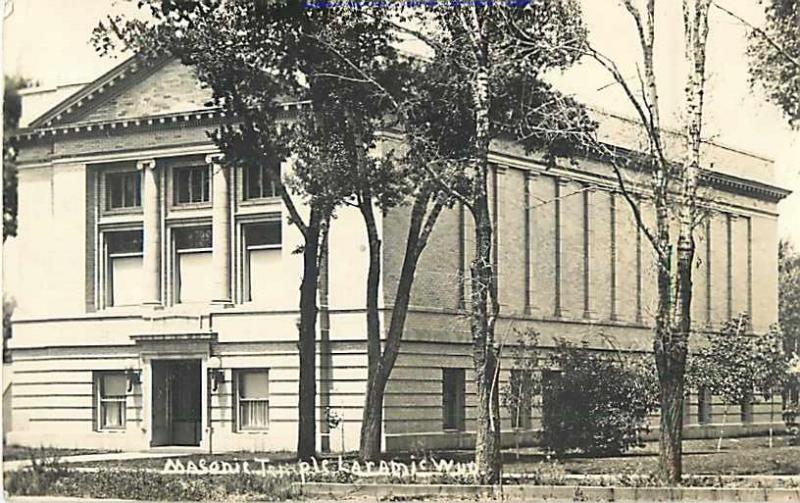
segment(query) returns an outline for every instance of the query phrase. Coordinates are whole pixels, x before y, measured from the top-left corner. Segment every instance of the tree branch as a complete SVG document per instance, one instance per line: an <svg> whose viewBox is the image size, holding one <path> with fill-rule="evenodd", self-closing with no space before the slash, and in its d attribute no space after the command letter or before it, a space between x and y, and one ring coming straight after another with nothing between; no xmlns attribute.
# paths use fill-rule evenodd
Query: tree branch
<svg viewBox="0 0 800 503"><path fill-rule="evenodd" d="M299 213L295 204L290 195L286 189L284 184L281 182L276 184L281 198L290 215L290 220L300 231L304 238L308 238L308 226L303 220Z"/></svg>
<svg viewBox="0 0 800 503"><path fill-rule="evenodd" d="M310 35L306 35L310 38L312 38L325 47L329 51L338 57L338 58L362 77L363 82L371 84L384 94L392 103L395 109L400 109L400 105L395 98L386 88L365 72L357 65L353 62L334 46L318 37ZM345 78L344 76L330 75L340 78ZM349 79L359 83L359 80L350 78ZM325 74L317 74L320 75L327 75Z"/></svg>
<svg viewBox="0 0 800 503"><path fill-rule="evenodd" d="M435 199L434 204L423 225L419 235L416 253L419 254L427 243L429 237L432 231L440 213L444 206L446 199L443 192L440 190Z"/></svg>
<svg viewBox="0 0 800 503"><path fill-rule="evenodd" d="M787 52L785 48L778 43L764 30L754 25L735 13L720 5L716 2L712 2L712 5L721 11L732 17L761 37L777 51L782 56L789 62L799 69L800 69L800 60L799 60L791 54Z"/></svg>

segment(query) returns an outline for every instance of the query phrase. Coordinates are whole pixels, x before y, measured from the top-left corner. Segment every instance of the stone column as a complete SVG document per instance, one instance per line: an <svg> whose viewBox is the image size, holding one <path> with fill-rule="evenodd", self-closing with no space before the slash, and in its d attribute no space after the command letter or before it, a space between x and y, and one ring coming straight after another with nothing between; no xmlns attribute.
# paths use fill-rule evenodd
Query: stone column
<svg viewBox="0 0 800 503"><path fill-rule="evenodd" d="M231 283L230 279L231 263L230 201L229 168L222 163L222 156L218 154L213 154L206 157L206 162L210 165L212 172L212 271L213 290L212 304L226 306L231 306Z"/></svg>
<svg viewBox="0 0 800 503"><path fill-rule="evenodd" d="M137 162L137 168L143 172L143 185L142 190L143 212L143 281L144 285L142 302L144 306L162 307L161 292L161 252L159 184L155 160L149 159Z"/></svg>

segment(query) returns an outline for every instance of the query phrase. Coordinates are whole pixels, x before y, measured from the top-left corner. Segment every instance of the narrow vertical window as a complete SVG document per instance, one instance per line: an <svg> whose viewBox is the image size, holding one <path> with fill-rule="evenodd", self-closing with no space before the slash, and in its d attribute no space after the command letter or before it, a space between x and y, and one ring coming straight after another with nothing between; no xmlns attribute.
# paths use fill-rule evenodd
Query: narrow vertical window
<svg viewBox="0 0 800 503"><path fill-rule="evenodd" d="M543 369L541 377L541 398L542 402L541 406L542 418L542 422L547 423L552 416L557 413L557 409L560 405L555 398L559 384L561 374L559 370Z"/></svg>
<svg viewBox="0 0 800 503"><path fill-rule="evenodd" d="M513 399L511 410L511 426L515 429L531 429L532 387L532 375L530 370L516 369L512 369L510 376L510 394Z"/></svg>
<svg viewBox="0 0 800 503"><path fill-rule="evenodd" d="M96 375L97 403L97 425L99 430L119 430L125 428L126 420L126 395L127 383L125 373L100 373Z"/></svg>
<svg viewBox="0 0 800 503"><path fill-rule="evenodd" d="M443 368L442 390L443 404L443 428L446 430L452 430L463 431L465 428L465 374L464 369L456 368Z"/></svg>
<svg viewBox="0 0 800 503"><path fill-rule="evenodd" d="M711 422L712 406L712 396L709 390L705 387L701 387L698 392L697 415L699 424L707 424Z"/></svg>
<svg viewBox="0 0 800 503"><path fill-rule="evenodd" d="M752 394L748 394L741 403L740 408L740 418L742 423L752 423L753 419L753 398Z"/></svg>
<svg viewBox="0 0 800 503"><path fill-rule="evenodd" d="M248 370L238 372L237 385L237 418L239 431L268 429L269 423L269 383L268 370Z"/></svg>

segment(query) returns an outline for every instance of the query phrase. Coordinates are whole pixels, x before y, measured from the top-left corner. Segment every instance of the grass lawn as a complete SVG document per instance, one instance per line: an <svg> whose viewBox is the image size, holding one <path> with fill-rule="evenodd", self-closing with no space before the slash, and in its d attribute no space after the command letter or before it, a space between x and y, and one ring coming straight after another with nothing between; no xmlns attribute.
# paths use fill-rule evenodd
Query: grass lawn
<svg viewBox="0 0 800 503"><path fill-rule="evenodd" d="M716 451L717 440L690 440L684 442L684 473L696 475L800 475L800 447L788 446L784 438L775 436L773 447L769 449L767 437L724 439L720 453ZM558 460L567 474L635 474L646 475L656 471L658 443L649 443L644 447L635 449L621 456L605 458L593 458L577 456L568 456ZM504 472L509 473L520 473L531 472L541 468L541 463L548 461L548 457L538 448L526 448L518 450L504 450ZM205 459L207 461L248 461L252 463L255 458L267 458L276 463L293 462L293 453L283 452L257 453L245 452L210 455L200 454L173 457L182 461ZM118 467L132 469L139 468L160 469L164 467L165 458L146 459L72 464L71 466ZM473 453L466 451L433 453L435 457L462 460L470 460ZM396 460L405 460L408 456L396 456Z"/></svg>
<svg viewBox="0 0 800 503"><path fill-rule="evenodd" d="M42 457L43 455L49 457L57 456L60 457L76 455L95 454L114 452L118 451L90 449L72 449L50 448L35 448L12 445L7 445L2 447L2 457L4 461L29 460L33 456Z"/></svg>
<svg viewBox="0 0 800 503"><path fill-rule="evenodd" d="M800 447L789 446L783 437L775 437L772 449L767 437L752 437L754 438L724 439L721 452L717 452L717 440L694 440L684 441L683 470L685 474L700 475L800 475ZM575 456L567 457L559 460L568 474L638 474L647 475L656 471L658 462L657 451L658 447L657 443L650 443L644 447L635 449L621 456L604 458L592 458ZM504 471L508 473L522 473L533 470L539 463L546 459L541 453L530 449L521 449L518 458L516 452L506 452Z"/></svg>

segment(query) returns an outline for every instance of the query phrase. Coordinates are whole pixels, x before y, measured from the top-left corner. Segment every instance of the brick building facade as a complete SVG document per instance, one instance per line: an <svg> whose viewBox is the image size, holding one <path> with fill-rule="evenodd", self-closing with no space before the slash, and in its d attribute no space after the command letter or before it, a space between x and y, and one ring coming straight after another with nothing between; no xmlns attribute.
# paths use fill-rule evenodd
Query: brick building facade
<svg viewBox="0 0 800 503"><path fill-rule="evenodd" d="M171 59L145 62L133 57L39 117L19 135L19 231L7 277L18 306L13 319L13 412L10 443L137 450L164 445L194 446L204 450L292 450L296 436L298 291L302 260L293 252L300 241L260 167L228 168L206 134L227 117L205 105L211 93L199 86L190 69ZM501 317L497 327L500 339L513 341L515 329L536 328L547 348L559 337L604 348L604 334L628 351L648 351L656 295L652 254L605 164L585 158L551 167L510 144L493 145L491 196L495 222ZM458 206L443 213L417 271L404 343L385 399L385 446L389 450L465 446L471 443L475 408L464 277L473 240L470 220ZM694 316L698 329L713 329L740 312L750 313L756 333L777 320L777 202L788 193L774 185L771 161L710 143L704 155L714 169L703 174L710 218L698 237ZM328 272L321 293L318 380L318 430L323 448L357 449L366 372L364 299L367 241L358 212L343 210L332 226ZM382 317L389 313L401 264L408 210L398 209L379 222L384 246ZM704 435L721 417L708 396L687 405L687 434ZM600 131L611 145L639 149L635 123L603 114ZM738 431L760 431L779 418L771 404L761 404L742 416ZM534 436L540 412L535 400L524 422L513 425L504 410L503 429L529 441ZM341 427L330 433L323 416L328 407L344 418ZM643 193L639 201L646 219L653 221L652 203ZM667 134L673 152L679 152L679 135Z"/></svg>

